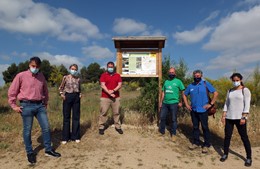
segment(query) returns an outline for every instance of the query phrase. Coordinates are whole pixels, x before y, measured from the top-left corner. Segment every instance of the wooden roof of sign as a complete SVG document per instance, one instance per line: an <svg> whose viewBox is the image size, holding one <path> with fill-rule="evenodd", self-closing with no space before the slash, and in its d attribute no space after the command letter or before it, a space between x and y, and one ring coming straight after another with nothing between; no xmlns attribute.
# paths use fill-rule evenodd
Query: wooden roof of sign
<svg viewBox="0 0 260 169"><path fill-rule="evenodd" d="M164 36L127 36L125 37L113 37L112 40L114 40L115 48L135 48L164 48L166 37Z"/></svg>

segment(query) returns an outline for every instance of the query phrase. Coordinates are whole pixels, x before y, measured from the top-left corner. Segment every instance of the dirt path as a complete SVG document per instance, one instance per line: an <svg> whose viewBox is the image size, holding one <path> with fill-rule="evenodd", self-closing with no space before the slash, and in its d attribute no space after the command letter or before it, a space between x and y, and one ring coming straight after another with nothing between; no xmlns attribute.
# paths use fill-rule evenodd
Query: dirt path
<svg viewBox="0 0 260 169"><path fill-rule="evenodd" d="M175 168L206 169L210 168L213 169L224 168L229 169L233 168L237 169L244 168L244 162L243 157L245 153L243 147L231 147L233 153L229 155L229 159L223 163L219 161L221 149L218 147L211 148L211 152L206 155L201 153L200 149L192 151L187 149L189 142L185 136L180 134L176 143L171 142L169 136L160 137L157 135L156 130L146 130L131 129L125 126L123 126L124 134L120 135L111 127L107 129L104 136L98 135L97 131L87 131L79 144L71 142L65 145L56 145L57 151L61 153L62 157L57 159L44 156L44 149L38 147L37 164L33 166L28 165L23 145L21 144L18 150L11 150L0 155L0 168L7 169L42 168L47 169L51 168L62 169L76 168L93 169L113 169L117 168L128 169L136 169L134 168L147 169ZM260 168L260 147L253 147L253 162L252 169ZM39 146L38 139L34 139L32 144L36 147Z"/></svg>

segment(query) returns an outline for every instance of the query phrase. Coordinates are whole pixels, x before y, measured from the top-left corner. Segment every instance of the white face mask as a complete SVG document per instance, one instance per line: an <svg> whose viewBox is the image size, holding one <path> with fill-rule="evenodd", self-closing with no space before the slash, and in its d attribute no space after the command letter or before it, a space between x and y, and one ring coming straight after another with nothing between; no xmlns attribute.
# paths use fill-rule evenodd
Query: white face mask
<svg viewBox="0 0 260 169"><path fill-rule="evenodd" d="M75 70L70 69L70 74L74 76L76 76L78 72Z"/></svg>
<svg viewBox="0 0 260 169"><path fill-rule="evenodd" d="M40 69L36 68L30 67L30 70L33 74L37 74L39 70Z"/></svg>
<svg viewBox="0 0 260 169"><path fill-rule="evenodd" d="M234 83L233 81L233 86L236 87L240 86L241 84L241 82L239 81L235 81Z"/></svg>

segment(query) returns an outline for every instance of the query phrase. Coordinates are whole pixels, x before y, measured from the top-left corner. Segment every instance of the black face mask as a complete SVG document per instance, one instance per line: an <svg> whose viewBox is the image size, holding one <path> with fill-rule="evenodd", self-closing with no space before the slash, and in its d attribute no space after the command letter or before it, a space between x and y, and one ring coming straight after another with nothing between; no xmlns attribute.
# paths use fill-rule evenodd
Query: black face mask
<svg viewBox="0 0 260 169"><path fill-rule="evenodd" d="M194 82L200 82L201 80L201 78L194 78Z"/></svg>
<svg viewBox="0 0 260 169"><path fill-rule="evenodd" d="M176 75L172 74L170 74L167 76L171 79L175 78Z"/></svg>

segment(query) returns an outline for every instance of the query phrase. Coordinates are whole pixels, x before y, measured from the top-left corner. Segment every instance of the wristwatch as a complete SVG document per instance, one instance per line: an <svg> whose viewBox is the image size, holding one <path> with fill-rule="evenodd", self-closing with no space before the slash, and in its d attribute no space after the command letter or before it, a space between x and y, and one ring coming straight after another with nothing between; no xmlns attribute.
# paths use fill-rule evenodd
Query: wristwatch
<svg viewBox="0 0 260 169"><path fill-rule="evenodd" d="M248 118L246 116L242 116L241 118L242 120L246 120Z"/></svg>

